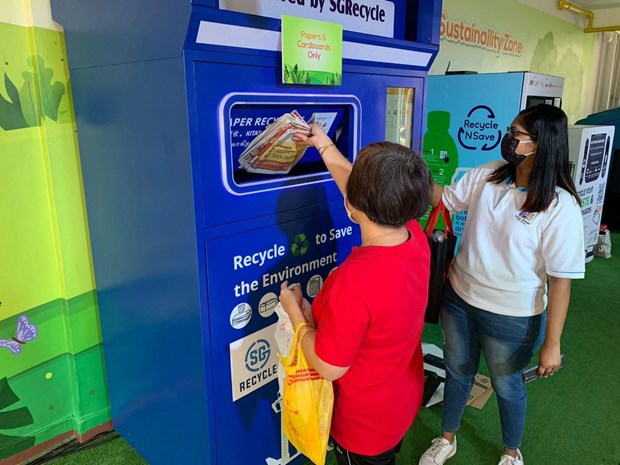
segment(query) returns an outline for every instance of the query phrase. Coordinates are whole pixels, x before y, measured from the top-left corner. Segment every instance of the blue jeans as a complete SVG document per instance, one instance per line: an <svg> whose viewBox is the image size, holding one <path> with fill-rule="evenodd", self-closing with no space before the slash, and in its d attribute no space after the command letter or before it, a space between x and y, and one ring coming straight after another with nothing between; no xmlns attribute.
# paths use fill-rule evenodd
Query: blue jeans
<svg viewBox="0 0 620 465"><path fill-rule="evenodd" d="M456 432L459 428L462 416L470 394L474 377L478 370L481 351L484 355L488 366L493 387L497 395L504 446L514 450L521 445L526 413L527 390L520 373L527 367L535 351L543 341L547 313L529 317L514 317L495 314L472 306L459 297L450 285L446 283L443 306L440 316L444 339L444 356L446 368L446 377L442 425L445 432Z"/></svg>

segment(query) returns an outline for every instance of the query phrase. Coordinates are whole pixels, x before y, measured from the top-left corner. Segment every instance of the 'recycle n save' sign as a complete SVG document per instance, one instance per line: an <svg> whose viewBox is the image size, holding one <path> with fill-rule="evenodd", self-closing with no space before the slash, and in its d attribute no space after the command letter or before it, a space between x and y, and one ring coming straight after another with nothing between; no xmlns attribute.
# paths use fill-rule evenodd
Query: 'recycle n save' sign
<svg viewBox="0 0 620 465"><path fill-rule="evenodd" d="M466 117L458 129L457 138L459 145L466 150L470 150L491 151L499 146L502 136L502 127L498 121L492 107L485 105L476 105L468 111Z"/></svg>

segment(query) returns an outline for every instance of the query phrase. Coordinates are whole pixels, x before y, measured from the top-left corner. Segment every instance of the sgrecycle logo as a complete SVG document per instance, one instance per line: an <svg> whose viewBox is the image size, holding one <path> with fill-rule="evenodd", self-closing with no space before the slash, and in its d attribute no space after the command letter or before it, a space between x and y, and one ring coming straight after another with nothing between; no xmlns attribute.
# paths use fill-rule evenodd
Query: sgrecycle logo
<svg viewBox="0 0 620 465"><path fill-rule="evenodd" d="M490 151L496 148L500 143L502 136L502 132L499 128L499 124L495 120L496 116L491 108L485 105L477 105L470 110L462 125L459 129L457 135L459 144L464 148L470 150L475 150Z"/></svg>
<svg viewBox="0 0 620 465"><path fill-rule="evenodd" d="M245 367L252 372L258 372L266 365L270 358L271 354L271 347L268 341L264 339L259 339L250 346L245 355Z"/></svg>

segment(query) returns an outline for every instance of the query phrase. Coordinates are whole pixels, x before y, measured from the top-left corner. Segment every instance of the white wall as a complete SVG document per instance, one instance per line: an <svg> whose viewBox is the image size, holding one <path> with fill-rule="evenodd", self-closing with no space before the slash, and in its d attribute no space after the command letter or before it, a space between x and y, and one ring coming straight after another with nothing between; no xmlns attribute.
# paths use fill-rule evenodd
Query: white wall
<svg viewBox="0 0 620 465"><path fill-rule="evenodd" d="M620 7L616 7L614 8L609 8L603 9L593 10L595 17L593 27L620 26Z"/></svg>
<svg viewBox="0 0 620 465"><path fill-rule="evenodd" d="M596 38L591 75L591 83L598 83L587 90L587 110L589 114L601 110L601 95L607 93L612 76L602 74L608 74L614 72L607 64L605 59L606 55L606 48L611 38L610 33L587 33L594 34ZM587 26L587 18L583 15L566 9L560 10L558 6L558 0L517 0L522 3L584 28ZM615 7L611 8L595 9L589 10L594 13L594 20L593 27L620 26L620 7ZM589 9L584 3L580 4L578 0L574 4L580 6L585 9ZM604 90L600 87L606 87Z"/></svg>
<svg viewBox="0 0 620 465"><path fill-rule="evenodd" d="M556 16L561 19L571 22L577 25L585 27L587 23L584 16L573 12L569 10L559 10L557 0L516 0L531 7L552 15Z"/></svg>

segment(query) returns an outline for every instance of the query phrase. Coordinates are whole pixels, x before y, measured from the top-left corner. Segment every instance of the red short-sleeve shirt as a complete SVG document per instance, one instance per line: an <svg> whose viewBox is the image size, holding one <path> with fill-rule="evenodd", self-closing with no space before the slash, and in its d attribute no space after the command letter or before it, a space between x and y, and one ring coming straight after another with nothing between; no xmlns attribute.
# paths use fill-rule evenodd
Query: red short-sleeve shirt
<svg viewBox="0 0 620 465"><path fill-rule="evenodd" d="M355 248L350 255L328 278L312 306L313 316L316 326L316 353L324 361L334 366L351 367L344 375L334 382L335 398L331 434L340 445L353 452L365 455L377 455L395 446L402 438L412 423L421 403L424 381L421 342L428 291L430 255L427 238L416 220L407 225L411 238L404 243L393 247L371 246Z"/></svg>

